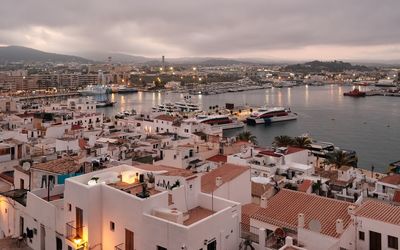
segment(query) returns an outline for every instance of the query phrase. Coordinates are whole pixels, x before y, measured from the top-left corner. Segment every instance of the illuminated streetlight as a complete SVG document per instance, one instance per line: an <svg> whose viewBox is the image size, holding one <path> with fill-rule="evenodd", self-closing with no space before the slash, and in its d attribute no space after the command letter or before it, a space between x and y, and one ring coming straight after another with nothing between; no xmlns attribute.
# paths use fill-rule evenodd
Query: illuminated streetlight
<svg viewBox="0 0 400 250"><path fill-rule="evenodd" d="M198 69L195 67L193 67L193 71L196 71Z"/></svg>

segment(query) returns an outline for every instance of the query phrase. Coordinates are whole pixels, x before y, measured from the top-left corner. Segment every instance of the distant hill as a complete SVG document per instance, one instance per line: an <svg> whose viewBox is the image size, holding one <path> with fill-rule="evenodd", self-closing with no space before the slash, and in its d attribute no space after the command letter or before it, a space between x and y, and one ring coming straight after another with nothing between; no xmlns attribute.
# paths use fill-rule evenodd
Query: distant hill
<svg viewBox="0 0 400 250"><path fill-rule="evenodd" d="M111 62L116 63L145 63L149 61L155 60L154 58L150 58L142 56L130 55L131 54L115 53L95 52L83 52L82 55L83 56L92 60L100 62L108 62L108 58L111 57Z"/></svg>
<svg viewBox="0 0 400 250"><path fill-rule="evenodd" d="M365 71L370 71L373 69L363 65L353 65L349 63L341 61L331 61L327 62L319 61L310 61L312 62L308 62L301 64L297 64L289 65L283 68L283 70L288 71L298 72L309 73L318 73L323 71L334 72L341 72L350 70Z"/></svg>
<svg viewBox="0 0 400 250"><path fill-rule="evenodd" d="M34 49L20 46L8 46L6 47L0 47L0 63L11 62L46 62L63 63L72 62L85 63L89 63L93 61L81 57L68 55L44 52L39 50Z"/></svg>

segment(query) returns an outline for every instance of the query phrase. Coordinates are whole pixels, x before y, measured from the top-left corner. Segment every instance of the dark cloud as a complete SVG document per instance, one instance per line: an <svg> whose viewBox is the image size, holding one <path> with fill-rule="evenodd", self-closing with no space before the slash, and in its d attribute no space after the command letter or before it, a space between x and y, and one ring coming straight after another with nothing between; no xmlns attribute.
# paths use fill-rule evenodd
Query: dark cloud
<svg viewBox="0 0 400 250"><path fill-rule="evenodd" d="M314 57L318 55L307 55L305 51L316 51L324 46L342 51L343 55L350 54L349 57L368 57L368 55L352 54L359 47L369 50L377 57L399 57L399 51L392 48L400 45L400 32L397 27L400 22L400 0L340 0L334 1L312 0L210 0L194 1L182 0L178 1L152 0L141 1L135 0L59 0L3 0L0 9L0 44L18 44L58 52L77 52L95 50L101 50L153 56L163 54L174 56L257 56L261 57L271 55L279 57L281 51L296 51L298 57Z"/></svg>

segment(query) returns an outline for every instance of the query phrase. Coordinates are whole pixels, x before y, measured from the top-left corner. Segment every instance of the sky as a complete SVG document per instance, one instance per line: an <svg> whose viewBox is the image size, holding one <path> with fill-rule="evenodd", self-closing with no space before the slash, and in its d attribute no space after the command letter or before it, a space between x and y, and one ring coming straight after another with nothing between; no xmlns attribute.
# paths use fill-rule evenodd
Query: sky
<svg viewBox="0 0 400 250"><path fill-rule="evenodd" d="M162 55L169 57L205 57L254 58L296 60L314 59L327 60L339 59L368 60L400 60L400 0L394 0L202 0L198 1L186 0L2 0L0 4L0 45L20 45L51 52L81 55L87 52L113 52L154 57Z"/></svg>

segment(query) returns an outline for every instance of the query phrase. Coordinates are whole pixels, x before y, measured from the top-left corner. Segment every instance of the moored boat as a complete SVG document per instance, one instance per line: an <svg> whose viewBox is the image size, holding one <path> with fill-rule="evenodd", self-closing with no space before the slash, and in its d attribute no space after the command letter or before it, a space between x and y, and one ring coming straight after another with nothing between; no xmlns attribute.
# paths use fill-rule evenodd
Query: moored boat
<svg viewBox="0 0 400 250"><path fill-rule="evenodd" d="M357 88L351 91L347 92L346 91L343 95L345 96L358 97L364 97L366 96L366 92L361 91Z"/></svg>
<svg viewBox="0 0 400 250"><path fill-rule="evenodd" d="M247 117L246 121L248 125L265 124L284 121L295 120L297 119L298 115L295 113L291 112L291 110L283 107L262 107L264 108L260 108L255 112L254 112L248 117Z"/></svg>

